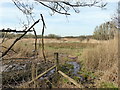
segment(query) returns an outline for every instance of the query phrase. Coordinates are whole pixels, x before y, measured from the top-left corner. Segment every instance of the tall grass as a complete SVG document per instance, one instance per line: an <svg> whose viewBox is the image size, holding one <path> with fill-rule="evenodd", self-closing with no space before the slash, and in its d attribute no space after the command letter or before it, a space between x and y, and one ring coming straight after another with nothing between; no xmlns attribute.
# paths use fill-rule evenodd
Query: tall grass
<svg viewBox="0 0 120 90"><path fill-rule="evenodd" d="M94 48L84 50L81 57L86 68L89 70L96 72L101 72L103 73L101 79L102 80L110 82L113 82L117 84L118 82L118 40L116 39L112 40L110 40L103 43Z"/></svg>
<svg viewBox="0 0 120 90"><path fill-rule="evenodd" d="M30 42L29 44L29 40L28 42L20 41L22 42L19 42L12 48L19 53L19 56L28 56L26 57L34 56L34 51L33 53L34 49L34 44L33 46Z"/></svg>

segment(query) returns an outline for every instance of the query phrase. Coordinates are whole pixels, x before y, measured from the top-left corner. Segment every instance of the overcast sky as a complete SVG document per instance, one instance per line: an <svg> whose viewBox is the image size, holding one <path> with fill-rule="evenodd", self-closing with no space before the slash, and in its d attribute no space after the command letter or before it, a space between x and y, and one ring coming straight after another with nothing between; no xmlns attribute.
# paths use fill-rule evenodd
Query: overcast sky
<svg viewBox="0 0 120 90"><path fill-rule="evenodd" d="M48 9L42 6L36 5L34 11L35 11L34 15L35 20L38 20L40 17L40 13L42 13L45 19L46 24L47 28L45 30L45 35L51 34L56 34L62 36L73 36L88 35L92 35L95 27L107 21L111 20L111 18L116 11L118 2L120 0L106 0L108 3L105 10L95 7L90 7L92 8L86 7L82 8L84 7L78 8L80 9L80 13L76 13L72 11L70 13L72 14L66 18L66 16L64 15L56 14L52 16L50 14L51 11ZM0 29L4 28L19 29L22 27L21 22L22 21L26 22L26 18L18 8L13 4L12 0L1 0L0 3ZM43 24L39 23L41 24L37 24L35 28L36 28L37 34L41 34L41 30L42 26L41 25Z"/></svg>

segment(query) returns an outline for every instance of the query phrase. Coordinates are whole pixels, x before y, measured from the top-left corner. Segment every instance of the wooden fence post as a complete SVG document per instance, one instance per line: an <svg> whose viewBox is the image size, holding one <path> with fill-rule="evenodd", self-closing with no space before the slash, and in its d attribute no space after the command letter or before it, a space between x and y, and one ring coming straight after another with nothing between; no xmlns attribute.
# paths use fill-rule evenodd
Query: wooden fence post
<svg viewBox="0 0 120 90"><path fill-rule="evenodd" d="M38 75L38 64L36 64L36 76L35 79ZM36 87L38 88L39 87L38 82L38 80L36 80Z"/></svg>
<svg viewBox="0 0 120 90"><path fill-rule="evenodd" d="M35 70L36 72L35 68L35 64L36 63L32 62L32 80L34 80L36 76L35 72L36 74ZM34 89L36 86L36 81L34 81Z"/></svg>
<svg viewBox="0 0 120 90"><path fill-rule="evenodd" d="M54 78L55 78L54 84L56 87L58 82L59 76L59 72L58 74L59 68L59 62L58 53L56 53L58 52L54 53L54 57L56 62L56 71L55 69L56 73L56 74Z"/></svg>
<svg viewBox="0 0 120 90"><path fill-rule="evenodd" d="M59 68L59 64L58 53L56 53L58 52L54 53L54 57L56 61L56 72L57 72Z"/></svg>

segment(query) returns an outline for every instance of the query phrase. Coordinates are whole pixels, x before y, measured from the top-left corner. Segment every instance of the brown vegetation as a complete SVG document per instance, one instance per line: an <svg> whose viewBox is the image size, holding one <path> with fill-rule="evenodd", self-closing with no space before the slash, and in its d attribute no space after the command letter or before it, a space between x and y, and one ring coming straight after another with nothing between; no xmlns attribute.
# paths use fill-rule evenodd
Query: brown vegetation
<svg viewBox="0 0 120 90"><path fill-rule="evenodd" d="M50 42L52 39L47 38L46 41L45 46L46 56L47 60L53 60L54 56L53 57L54 52L58 52L60 53L60 57L59 57L61 65L67 61L71 61L69 60L76 61L81 61L83 62L83 66L89 71L93 71L96 76L97 76L95 80L95 87L102 87L104 81L105 84L106 82L113 83L113 85L117 86L118 82L118 65L117 67L118 61L118 40L114 39L115 40L103 41L90 40L89 43L84 43L78 42L74 43L71 41L60 43L60 40L54 39L52 40L55 42ZM11 58L28 57L33 57L34 55L33 51L34 49L34 39L23 39L16 43L15 45L12 49L17 52L18 53L16 53L11 50L5 58ZM37 51L39 56L38 58L39 60L43 60L42 54L41 53L41 49L38 43L37 48L38 46L38 51ZM2 44L7 47L12 43L13 39L11 39L7 41ZM62 87L66 86L68 84L63 85ZM3 48L3 52L5 49L6 48ZM90 41L94 41L93 43ZM69 88L69 83L68 86ZM20 61L19 59L18 61Z"/></svg>
<svg viewBox="0 0 120 90"><path fill-rule="evenodd" d="M102 82L109 82L113 83L117 85L118 83L118 40L116 39L112 40L110 40L105 43L101 43L103 44L97 46L97 47L84 50L81 57L82 57L83 62L86 68L89 70L95 72L98 76L99 74L99 83Z"/></svg>

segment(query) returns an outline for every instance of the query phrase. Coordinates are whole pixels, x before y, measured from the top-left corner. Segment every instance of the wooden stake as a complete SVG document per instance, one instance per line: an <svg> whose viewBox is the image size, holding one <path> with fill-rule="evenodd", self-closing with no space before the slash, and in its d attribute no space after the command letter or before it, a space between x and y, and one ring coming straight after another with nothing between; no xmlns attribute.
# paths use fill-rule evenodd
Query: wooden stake
<svg viewBox="0 0 120 90"><path fill-rule="evenodd" d="M58 71L58 73L59 73L66 78L76 86L79 88L84 88L79 84L75 81L75 80L71 78L67 75L62 72L63 71Z"/></svg>

